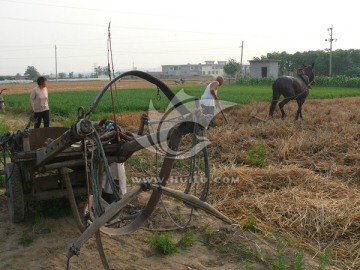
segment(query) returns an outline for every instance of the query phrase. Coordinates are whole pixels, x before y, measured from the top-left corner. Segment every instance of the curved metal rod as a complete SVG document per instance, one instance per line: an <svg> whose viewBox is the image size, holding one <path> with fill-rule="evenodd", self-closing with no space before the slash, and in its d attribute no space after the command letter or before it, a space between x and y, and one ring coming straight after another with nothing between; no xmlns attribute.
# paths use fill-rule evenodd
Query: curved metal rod
<svg viewBox="0 0 360 270"><path fill-rule="evenodd" d="M160 191L161 193L173 198L175 198L187 204L200 209L213 216L229 224L232 224L232 220L213 207L211 205L192 195L183 193L183 192L172 189L162 186L152 184L150 188L154 191ZM105 226L100 227L100 231L109 235L114 236L118 236L128 234L132 228L137 225L130 224L131 229L128 229L124 230L124 227L118 228L105 227Z"/></svg>
<svg viewBox="0 0 360 270"><path fill-rule="evenodd" d="M171 102L175 108L177 108L179 112L183 115L190 113L187 109L182 103L175 95L170 89L167 85L160 80L145 72L134 70L133 71L129 71L122 74L116 77L107 84L99 93L92 104L91 105L89 109L85 114L85 117L89 116L90 114L94 112L96 108L102 97L112 84L113 84L120 79L126 76L136 76L156 85L165 95Z"/></svg>
<svg viewBox="0 0 360 270"><path fill-rule="evenodd" d="M117 231L117 235L124 235L129 234L135 231L147 221L155 209L159 201L162 194L161 190L153 190L151 195L145 207L139 215L135 219L133 222L118 229ZM158 184L165 187L170 176L174 161L175 161L174 155L170 153L166 153L164 161L159 173L159 180L160 178L162 183ZM181 131L181 126L175 127L169 140L169 147L177 152L184 130Z"/></svg>

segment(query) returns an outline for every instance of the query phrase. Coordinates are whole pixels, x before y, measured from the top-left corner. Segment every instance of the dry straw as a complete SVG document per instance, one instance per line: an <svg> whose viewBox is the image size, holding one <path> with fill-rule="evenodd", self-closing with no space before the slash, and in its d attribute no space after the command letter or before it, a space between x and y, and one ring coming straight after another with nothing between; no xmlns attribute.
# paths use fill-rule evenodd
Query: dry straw
<svg viewBox="0 0 360 270"><path fill-rule="evenodd" d="M360 114L360 97L328 100L307 100L303 108L304 121L294 121L297 105L293 101L286 108L287 116L285 120L280 119L280 112L275 110L274 119L263 122L253 117L266 119L269 107L268 103L257 103L237 106L224 111L231 125L226 125L219 114L216 119L217 126L206 131L206 135L212 143L208 148L213 177L222 178L238 178L237 183L213 183L210 190L209 202L232 218L242 226L251 214L256 218L256 225L259 230L283 235L292 240L295 246L310 250L315 255L329 246L333 246L332 261L342 269L360 269ZM261 168L255 166L248 157L249 149L255 149L262 144L266 150L265 161ZM133 125L134 119L123 119L130 129L136 129Z"/></svg>
<svg viewBox="0 0 360 270"><path fill-rule="evenodd" d="M309 100L305 103L303 113L305 120L295 122L296 103L290 104L286 109L288 116L283 120L279 119L280 113L276 111L274 119L265 122L259 121L252 116L267 119L268 104L256 103L249 105L241 105L231 109L227 113L231 126L221 126L221 119L217 119L218 127L208 131L208 136L213 143L209 148L213 166L212 175L219 178L237 178L238 182L230 184L216 184L211 187L210 202L230 216L240 224L244 224L251 214L256 218L256 227L265 232L279 233L291 239L297 246L309 249L316 254L333 245L332 261L343 268L356 269L360 268L360 117L360 98L347 98L333 100ZM255 146L262 141L266 147L266 166L261 168L249 164L247 157L247 149Z"/></svg>

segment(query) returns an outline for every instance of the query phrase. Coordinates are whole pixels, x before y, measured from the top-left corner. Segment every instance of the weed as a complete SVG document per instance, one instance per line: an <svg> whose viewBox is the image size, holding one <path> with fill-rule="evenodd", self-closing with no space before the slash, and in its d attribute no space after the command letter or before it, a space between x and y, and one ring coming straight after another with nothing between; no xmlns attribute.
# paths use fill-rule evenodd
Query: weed
<svg viewBox="0 0 360 270"><path fill-rule="evenodd" d="M261 140L254 146L248 148L246 152L247 152L247 163L250 165L258 167L262 167L265 165L266 159L266 155L267 153L265 144L263 140Z"/></svg>
<svg viewBox="0 0 360 270"><path fill-rule="evenodd" d="M1 135L8 131L10 128L8 125L3 122L0 122L0 135Z"/></svg>
<svg viewBox="0 0 360 270"><path fill-rule="evenodd" d="M5 188L6 186L5 177L2 175L0 175L0 188Z"/></svg>
<svg viewBox="0 0 360 270"><path fill-rule="evenodd" d="M295 257L294 266L294 270L302 270L306 269L304 267L304 251L302 250L298 250L296 253Z"/></svg>
<svg viewBox="0 0 360 270"><path fill-rule="evenodd" d="M325 270L325 269L329 262L331 253L332 251L332 247L327 247L324 251L322 255L320 255L319 260L319 264L317 270Z"/></svg>
<svg viewBox="0 0 360 270"><path fill-rule="evenodd" d="M176 252L177 249L176 246L173 241L172 236L170 233L168 233L161 235L157 233L156 232L150 239L149 243L150 247L154 249L162 254L167 255Z"/></svg>
<svg viewBox="0 0 360 270"><path fill-rule="evenodd" d="M244 269L247 270L255 270L254 266L250 264L248 263L250 262L245 262Z"/></svg>
<svg viewBox="0 0 360 270"><path fill-rule="evenodd" d="M180 248L185 249L188 247L193 245L195 241L195 235L193 231L194 230L188 229L181 238L177 244Z"/></svg>
<svg viewBox="0 0 360 270"><path fill-rule="evenodd" d="M209 244L210 238L212 234L213 236L214 230L211 229L209 224L205 224L205 225L201 227L201 234L205 239L206 243Z"/></svg>
<svg viewBox="0 0 360 270"><path fill-rule="evenodd" d="M254 215L252 214L254 213L250 213L250 214L247 220L243 226L244 231L245 230L248 230L254 232L256 232L257 231L256 226L256 220Z"/></svg>
<svg viewBox="0 0 360 270"><path fill-rule="evenodd" d="M289 269L289 266L287 264L285 253L285 246L283 242L280 238L277 238L276 245L276 262L275 260L274 268L277 270L284 270Z"/></svg>
<svg viewBox="0 0 360 270"><path fill-rule="evenodd" d="M184 169L184 168L186 169L188 165L189 161L186 159L179 159L175 160L173 167L177 169Z"/></svg>
<svg viewBox="0 0 360 270"><path fill-rule="evenodd" d="M176 222L181 222L179 223L183 222L184 218L183 214L180 209L176 209L176 210L173 217Z"/></svg>
<svg viewBox="0 0 360 270"><path fill-rule="evenodd" d="M257 256L261 261L265 262L267 260L265 259L267 254L265 253L267 252L262 249L261 248L256 242L255 244L256 249L257 253Z"/></svg>
<svg viewBox="0 0 360 270"><path fill-rule="evenodd" d="M24 247L28 247L33 241L33 236L31 232L27 231L23 231L23 232L19 240L19 244L20 244Z"/></svg>
<svg viewBox="0 0 360 270"><path fill-rule="evenodd" d="M154 166L153 158L149 156L140 156L134 155L126 161L128 166L132 166L135 170L140 171L145 171L150 170L154 168Z"/></svg>

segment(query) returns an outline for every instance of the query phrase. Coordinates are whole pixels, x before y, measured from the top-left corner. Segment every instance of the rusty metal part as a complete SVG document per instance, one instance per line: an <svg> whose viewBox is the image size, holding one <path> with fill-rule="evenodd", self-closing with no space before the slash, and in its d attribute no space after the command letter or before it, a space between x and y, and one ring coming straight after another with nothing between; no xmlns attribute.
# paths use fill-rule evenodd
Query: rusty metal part
<svg viewBox="0 0 360 270"><path fill-rule="evenodd" d="M82 119L77 123L72 125L71 129L67 131L61 136L50 143L48 145L38 149L36 152L36 161L34 165L34 169L35 168L39 167L50 161L58 154L70 146L74 143L79 141L83 138L91 134L94 129L90 120Z"/></svg>

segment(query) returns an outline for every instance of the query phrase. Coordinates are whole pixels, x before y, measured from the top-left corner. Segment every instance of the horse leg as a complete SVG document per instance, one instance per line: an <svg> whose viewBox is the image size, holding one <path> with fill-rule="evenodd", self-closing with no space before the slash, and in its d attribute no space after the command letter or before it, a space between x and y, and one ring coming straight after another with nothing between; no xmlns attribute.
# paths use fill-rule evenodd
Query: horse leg
<svg viewBox="0 0 360 270"><path fill-rule="evenodd" d="M282 119L284 119L285 115L286 115L284 110L284 106L291 100L287 98L286 98L280 102L279 105L280 110L282 114Z"/></svg>
<svg viewBox="0 0 360 270"><path fill-rule="evenodd" d="M302 114L302 107L305 101L305 99L299 99L301 100L297 100L298 108L296 115L295 120L298 120L300 116L301 119L303 119Z"/></svg>
<svg viewBox="0 0 360 270"><path fill-rule="evenodd" d="M276 94L274 90L273 92L273 96L269 112L269 116L272 117L277 104L280 97L280 96L277 92Z"/></svg>

